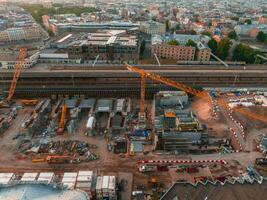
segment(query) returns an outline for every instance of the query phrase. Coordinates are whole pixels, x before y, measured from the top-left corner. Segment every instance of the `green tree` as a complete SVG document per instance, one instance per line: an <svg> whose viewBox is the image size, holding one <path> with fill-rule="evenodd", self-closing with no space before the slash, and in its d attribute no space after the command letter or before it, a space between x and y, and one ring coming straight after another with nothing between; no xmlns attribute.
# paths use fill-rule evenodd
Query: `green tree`
<svg viewBox="0 0 267 200"><path fill-rule="evenodd" d="M267 36L266 35L263 31L259 31L257 36L256 39L260 42L264 42Z"/></svg>
<svg viewBox="0 0 267 200"><path fill-rule="evenodd" d="M259 53L258 52L254 50L247 45L242 44L238 44L235 48L233 52L233 60L236 61L245 61L247 63L254 63L256 58L255 56Z"/></svg>
<svg viewBox="0 0 267 200"><path fill-rule="evenodd" d="M176 30L180 30L180 24L176 24L175 29Z"/></svg>
<svg viewBox="0 0 267 200"><path fill-rule="evenodd" d="M179 44L180 43L176 40L174 39L172 40L171 40L167 43L170 45L174 45L178 46Z"/></svg>
<svg viewBox="0 0 267 200"><path fill-rule="evenodd" d="M252 23L251 19L246 19L245 22L247 24L252 24Z"/></svg>
<svg viewBox="0 0 267 200"><path fill-rule="evenodd" d="M186 46L198 47L197 46L197 45L193 40L189 39L185 45Z"/></svg>
<svg viewBox="0 0 267 200"><path fill-rule="evenodd" d="M235 31L233 31L235 30L231 31L228 33L228 37L231 39L237 40L235 39L237 39L237 35Z"/></svg>
<svg viewBox="0 0 267 200"><path fill-rule="evenodd" d="M210 32L206 31L205 31L200 34L205 35L211 37L212 36Z"/></svg>
<svg viewBox="0 0 267 200"><path fill-rule="evenodd" d="M55 7L49 8L43 7L42 5L38 4L21 4L22 8L23 8L32 15L32 16L35 20L37 22L41 24L42 24L42 16L45 15L64 14L75 14L79 16L83 13L88 13L97 11L99 10L93 7L80 7L76 6L72 7L64 7L61 5L59 4L55 6L60 6L56 9Z"/></svg>
<svg viewBox="0 0 267 200"><path fill-rule="evenodd" d="M140 55L142 55L145 49L146 42L144 41L146 40L142 40L140 47Z"/></svg>
<svg viewBox="0 0 267 200"><path fill-rule="evenodd" d="M215 54L217 50L218 45L216 40L212 38L208 43L208 47L211 49L212 53L214 53Z"/></svg>
<svg viewBox="0 0 267 200"><path fill-rule="evenodd" d="M53 36L54 34L51 29L48 29L47 31L49 35L49 36Z"/></svg>
<svg viewBox="0 0 267 200"><path fill-rule="evenodd" d="M225 38L221 40L218 44L218 45L217 49L216 54L220 59L225 60L227 58L231 44L231 41L227 38Z"/></svg>

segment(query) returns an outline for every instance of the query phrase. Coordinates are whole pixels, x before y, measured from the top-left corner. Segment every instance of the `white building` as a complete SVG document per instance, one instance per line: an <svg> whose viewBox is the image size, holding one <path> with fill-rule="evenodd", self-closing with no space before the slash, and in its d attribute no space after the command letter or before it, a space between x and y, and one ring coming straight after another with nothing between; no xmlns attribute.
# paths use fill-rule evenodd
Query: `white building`
<svg viewBox="0 0 267 200"><path fill-rule="evenodd" d="M140 25L140 31L145 33L153 35L154 34L165 34L166 30L166 26L165 24L153 21L148 21L144 22L141 22Z"/></svg>
<svg viewBox="0 0 267 200"><path fill-rule="evenodd" d="M1 55L0 58L0 68L7 69L14 69L16 64L19 62L17 60L18 56L16 55ZM33 67L37 62L39 57L39 52L37 52L32 55L27 57L22 63L22 68L25 69Z"/></svg>

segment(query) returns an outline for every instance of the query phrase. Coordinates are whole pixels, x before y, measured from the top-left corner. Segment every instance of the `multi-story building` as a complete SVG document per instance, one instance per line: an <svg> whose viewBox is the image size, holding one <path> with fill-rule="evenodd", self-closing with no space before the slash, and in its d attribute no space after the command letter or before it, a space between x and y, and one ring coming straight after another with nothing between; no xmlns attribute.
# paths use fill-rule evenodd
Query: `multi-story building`
<svg viewBox="0 0 267 200"><path fill-rule="evenodd" d="M194 60L195 52L195 47L187 46L183 46L177 45L179 46L174 45L170 45L165 43L161 44L156 44L152 45L152 55L156 54L158 57L162 58L180 60L192 61Z"/></svg>
<svg viewBox="0 0 267 200"><path fill-rule="evenodd" d="M259 31L263 31L263 32L267 33L267 25L263 24L258 25L252 24L246 24L244 25L238 25L234 27L235 30L238 35L245 37L251 37L255 38L257 35Z"/></svg>
<svg viewBox="0 0 267 200"><path fill-rule="evenodd" d="M66 20L63 15L60 15L60 19L58 16L53 16L55 17L51 18L49 16L43 15L45 16L42 16L43 23L46 28L47 29L52 31L55 35L59 35L66 32L96 32L99 30L131 30L135 29L139 30L139 23L126 22L120 21L100 22L99 23L95 22L83 22L81 19L79 22L75 21L70 21L66 22Z"/></svg>
<svg viewBox="0 0 267 200"><path fill-rule="evenodd" d="M267 16L263 16L259 17L259 20L258 20L260 24L267 24Z"/></svg>
<svg viewBox="0 0 267 200"><path fill-rule="evenodd" d="M31 27L24 27L14 28L10 28L0 32L0 43L4 43L20 41L25 40L37 40L48 37L48 34L44 31L38 27L34 26L29 26Z"/></svg>
<svg viewBox="0 0 267 200"><path fill-rule="evenodd" d="M201 61L209 61L210 59L210 54L211 52L209 48L208 48L202 43L201 36L195 35L182 35L162 36L157 35L152 38L152 44L151 51L152 55L156 54L158 57L162 58L171 59L179 61L192 61L196 59L196 60ZM191 46L186 46L186 44L188 40L190 40L194 41L197 45L197 47ZM172 40L176 40L178 43L178 45L171 45L167 43Z"/></svg>
<svg viewBox="0 0 267 200"><path fill-rule="evenodd" d="M153 21L144 21L146 22L141 22L140 25L140 31L145 33L153 35L154 34L165 34L166 32L166 26L165 24Z"/></svg>
<svg viewBox="0 0 267 200"><path fill-rule="evenodd" d="M211 49L206 47L203 43L198 43L197 45L196 60L199 61L210 61L211 51Z"/></svg>
<svg viewBox="0 0 267 200"><path fill-rule="evenodd" d="M102 31L104 32L93 33L89 33L82 39L78 39L68 44L67 48L67 52L70 59L74 59L93 60L97 58L100 61L115 63L121 63L125 61L132 63L137 63L139 59L139 44L137 36L128 34L124 31Z"/></svg>
<svg viewBox="0 0 267 200"><path fill-rule="evenodd" d="M16 41L25 39L25 36L23 28L10 28L6 30L8 34L9 38L10 41L13 42L11 41Z"/></svg>
<svg viewBox="0 0 267 200"><path fill-rule="evenodd" d="M10 42L9 41L9 36L7 32L5 31L1 31L0 34L0 43Z"/></svg>
<svg viewBox="0 0 267 200"><path fill-rule="evenodd" d="M18 63L17 59L18 55L15 53L11 54L0 54L0 68L7 69L14 69L16 64ZM39 57L39 52L34 52L26 57L22 63L22 68L25 69L33 67L36 64Z"/></svg>

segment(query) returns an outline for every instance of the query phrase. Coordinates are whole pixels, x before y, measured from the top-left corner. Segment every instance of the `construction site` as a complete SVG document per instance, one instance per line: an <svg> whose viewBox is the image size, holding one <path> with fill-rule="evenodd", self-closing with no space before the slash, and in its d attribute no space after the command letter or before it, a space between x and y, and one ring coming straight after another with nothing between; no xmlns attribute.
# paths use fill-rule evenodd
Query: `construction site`
<svg viewBox="0 0 267 200"><path fill-rule="evenodd" d="M0 147L0 180L1 190L0 199L16 191L18 195L22 195L23 187L34 190L38 187L48 187L41 189L44 193L52 188L63 190L62 194L57 191L55 195L66 195L65 200L72 197L67 191L71 190L79 193L79 199L164 199L172 200L180 190L193 196L205 189L205 195L210 196L215 186L219 185L226 191L231 189L238 193L247 188L259 186L257 190L250 190L252 194L241 199L257 199L252 193L262 195L266 192L267 162L266 154L267 144L266 131L267 117L267 94L262 87L259 91L252 85L248 88L243 86L237 87L216 87L216 85L202 88L202 85L188 85L166 77L160 71L132 66L126 63L122 66L124 71L135 75L132 80L138 89L131 94L132 89L124 93L118 89L103 90L96 85L93 92L77 89L72 83L65 85L66 91L62 92L54 91L39 95L38 91L34 94L20 87L20 77L27 73L21 69L21 65L18 61L11 80L6 80L1 88L0 117L0 132L1 136ZM23 60L27 53L27 49L21 49L18 60ZM106 86L101 82L102 87L113 87L113 83L106 82ZM120 82L122 88L124 79L116 78L116 85ZM224 199L223 194L218 194L215 199ZM199 187L194 194L191 187ZM73 86L74 90L68 94L68 89ZM47 88L40 85L40 91ZM34 88L38 90L36 81ZM52 85L53 79L48 83ZM150 89L154 87L158 90ZM186 188L182 187L187 184Z"/></svg>

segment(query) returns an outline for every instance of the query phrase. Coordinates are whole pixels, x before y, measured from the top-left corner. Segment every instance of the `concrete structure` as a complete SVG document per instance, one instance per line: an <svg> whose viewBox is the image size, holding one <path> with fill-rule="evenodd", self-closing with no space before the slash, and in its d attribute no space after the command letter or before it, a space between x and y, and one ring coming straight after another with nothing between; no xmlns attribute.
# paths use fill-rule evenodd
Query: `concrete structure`
<svg viewBox="0 0 267 200"><path fill-rule="evenodd" d="M80 190L81 191L75 190L64 190L56 189L50 186L37 184L26 184L24 185L17 185L9 187L1 188L0 199L1 200L6 200L10 199L15 200L27 200L31 199L46 200L78 200L76 199L83 200L88 200L90 199L86 193Z"/></svg>
<svg viewBox="0 0 267 200"><path fill-rule="evenodd" d="M141 22L140 25L140 31L151 35L156 34L165 34L166 32L166 24L157 22L155 21L144 21L146 22Z"/></svg>
<svg viewBox="0 0 267 200"><path fill-rule="evenodd" d="M160 199L161 200L165 200L188 199L214 199L218 200L231 199L238 199L249 200L254 198L257 199L265 199L267 182L266 181L261 184L255 183L251 183L244 181L239 182L235 180L236 181L227 181L224 185L219 182L214 183L211 181L207 181L205 185L200 183L196 184L192 184L183 182L177 182L172 185ZM240 177L234 177L238 179Z"/></svg>
<svg viewBox="0 0 267 200"><path fill-rule="evenodd" d="M161 144L162 146L156 148L161 148L166 151L176 151L185 153L189 153L193 146L201 141L201 133L195 132L165 132L163 133L158 135L158 140L161 141L158 145Z"/></svg>
<svg viewBox="0 0 267 200"><path fill-rule="evenodd" d="M65 70L69 68L55 68L58 70L41 69L22 71L20 77L20 81L17 86L15 95L18 96L33 98L39 95L46 95L47 97L53 94L59 95L63 94L74 95L80 94L87 95L91 97L99 97L114 98L114 94L120 97L135 97L140 95L140 76L125 69L125 67L120 65L113 65L103 66L99 65L94 67L86 65L87 70L79 70L84 69L78 66L74 66L77 70ZM199 86L206 87L207 89L216 87L233 88L233 82L236 88L245 88L249 90L254 90L265 91L267 86L266 67L254 65L246 65L244 70L244 65L238 66L229 66L228 70L225 70L225 66L221 65L214 65L210 66L206 65L172 65L157 67L149 65L136 65L139 67L147 70L151 72L158 73L163 76L190 86ZM158 84L150 80L147 80L146 93L147 98L152 98L155 93L162 90L176 90L172 88ZM1 76L0 83L0 89L2 89L5 96L10 86L7 82L12 80L14 74L13 71L0 69ZM236 81L233 73L237 74L238 78ZM73 75L74 81L69 80ZM28 87L31 83L31 88ZM56 80L58 84L55 85ZM72 86L74 82L75 87Z"/></svg>
<svg viewBox="0 0 267 200"><path fill-rule="evenodd" d="M67 48L67 52L70 59L96 60L115 63L121 63L125 61L132 63L137 63L139 59L139 44L137 36L127 34L123 31L104 31L106 32L92 33L87 35L82 39L78 39L75 41L70 43Z"/></svg>

